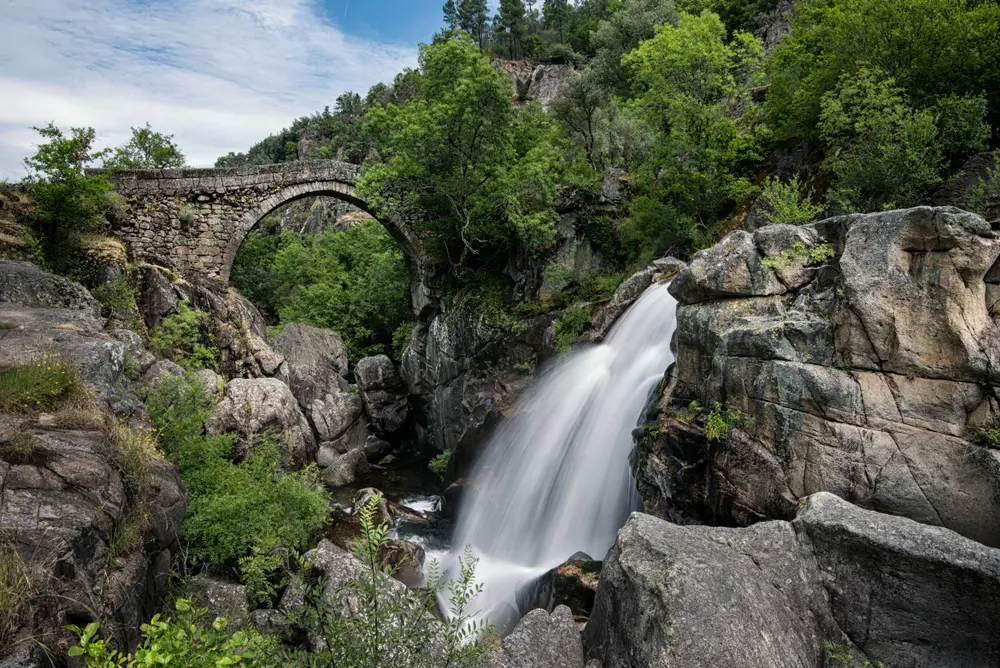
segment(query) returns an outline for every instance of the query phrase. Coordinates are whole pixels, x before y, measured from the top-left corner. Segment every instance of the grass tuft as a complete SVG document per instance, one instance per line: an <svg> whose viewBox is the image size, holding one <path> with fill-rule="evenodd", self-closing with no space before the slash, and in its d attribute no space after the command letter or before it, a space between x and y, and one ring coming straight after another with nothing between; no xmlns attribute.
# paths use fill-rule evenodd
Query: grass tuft
<svg viewBox="0 0 1000 668"><path fill-rule="evenodd" d="M12 465L41 464L46 460L48 453L31 433L21 431L12 435L4 442L0 443L0 459Z"/></svg>
<svg viewBox="0 0 1000 668"><path fill-rule="evenodd" d="M0 371L0 412L23 413L37 413L51 411L64 401L76 398L86 394L85 388L80 384L77 372L73 365L50 355L44 355L25 364Z"/></svg>
<svg viewBox="0 0 1000 668"><path fill-rule="evenodd" d="M28 609L39 590L37 573L26 564L12 545L0 542L0 656L6 655L11 648L24 621Z"/></svg>

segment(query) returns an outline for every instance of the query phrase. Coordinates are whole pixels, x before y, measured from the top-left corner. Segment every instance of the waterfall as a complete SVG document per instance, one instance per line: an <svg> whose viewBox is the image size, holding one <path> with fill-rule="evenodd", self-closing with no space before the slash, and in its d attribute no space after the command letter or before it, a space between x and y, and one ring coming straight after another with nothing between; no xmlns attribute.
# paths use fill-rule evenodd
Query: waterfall
<svg viewBox="0 0 1000 668"><path fill-rule="evenodd" d="M630 511L638 507L638 496L628 461L633 445L632 431L639 421L650 394L673 359L669 344L674 331L676 301L669 295L665 283L649 287L615 324L603 344L577 350L543 374L520 402L515 416L507 421L493 434L474 470L460 512L453 543L456 553L470 544L479 560L476 575L485 588L475 605L499 627L509 617L527 612L517 610L514 589L561 563L579 550L602 560Z"/></svg>

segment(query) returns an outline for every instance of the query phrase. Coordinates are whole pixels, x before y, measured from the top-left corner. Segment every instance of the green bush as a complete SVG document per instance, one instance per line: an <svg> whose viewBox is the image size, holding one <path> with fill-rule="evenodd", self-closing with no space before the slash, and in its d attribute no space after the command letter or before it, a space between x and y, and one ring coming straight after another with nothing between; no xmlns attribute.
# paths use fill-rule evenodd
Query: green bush
<svg viewBox="0 0 1000 668"><path fill-rule="evenodd" d="M280 448L276 441L266 440L256 445L254 453L245 462L233 463L233 436L218 436L189 439L182 443L179 459L182 478L189 495L187 513L180 533L191 562L236 565L239 559L251 554L255 545L264 545L274 541L287 548L299 550L310 547L329 517L331 505L314 466L292 474L280 471Z"/></svg>
<svg viewBox="0 0 1000 668"><path fill-rule="evenodd" d="M153 330L150 340L150 346L157 356L171 359L187 370L192 371L203 369L219 369L220 354L210 330L210 323L208 314L198 309L192 309L185 300L178 303L177 313L164 319L162 323Z"/></svg>
<svg viewBox="0 0 1000 668"><path fill-rule="evenodd" d="M554 324L555 336L555 349L561 353L568 353L589 325L590 319L590 313L587 307L573 306L566 309Z"/></svg>
<svg viewBox="0 0 1000 668"><path fill-rule="evenodd" d="M776 177L769 177L764 184L762 195L766 208L762 212L764 217L770 224L781 224L802 225L813 221L823 211L823 207L811 202L803 184L797 175L787 182L783 182Z"/></svg>
<svg viewBox="0 0 1000 668"><path fill-rule="evenodd" d="M92 294L109 312L108 329L115 328L125 328L142 335L146 334L146 327L139 310L137 303L138 291L130 285L127 278L123 276L115 280L92 289Z"/></svg>
<svg viewBox="0 0 1000 668"><path fill-rule="evenodd" d="M445 450L444 452L440 453L431 459L428 464L428 470L436 475L443 480L447 471L450 460L451 450Z"/></svg>
<svg viewBox="0 0 1000 668"><path fill-rule="evenodd" d="M796 242L789 248L781 252L778 256L773 258L767 257L762 260L762 265L769 269L785 269L794 265L811 266L824 263L835 256L835 250L821 237L817 242L808 247L801 241Z"/></svg>
<svg viewBox="0 0 1000 668"><path fill-rule="evenodd" d="M310 546L328 519L331 509L329 500L314 466L292 473L283 472L280 467L282 447L277 440L262 435L248 445L252 453L245 461L235 462L233 455L234 436L228 435L209 437L202 435L205 421L213 404L195 378L165 380L151 395L148 401L150 417L170 460L178 464L188 496L187 514L181 529L181 539L189 561L194 564L212 563L236 568L240 559L251 556L256 545L260 550L276 544L287 549L301 550Z"/></svg>
<svg viewBox="0 0 1000 668"><path fill-rule="evenodd" d="M43 355L34 360L22 365L0 371L0 412L46 412L55 409L59 404L78 397L86 393L85 388L80 384L76 368L70 363L49 355Z"/></svg>
<svg viewBox="0 0 1000 668"><path fill-rule="evenodd" d="M254 665L271 653L272 643L255 631L230 630L225 619L220 617L205 625L207 609L194 609L189 600L181 599L176 602L177 617L164 619L158 614L140 627L143 639L135 653L127 655L113 649L98 635L99 624L95 622L87 625L84 630L72 625L67 628L79 637L79 644L69 648L69 656L81 658L88 668L133 668L157 666L183 666L187 668L213 668L236 665Z"/></svg>
<svg viewBox="0 0 1000 668"><path fill-rule="evenodd" d="M707 417L704 429L705 436L711 440L723 440L727 438L731 430L749 427L753 422L753 418L747 414L737 409L726 409L717 401Z"/></svg>
<svg viewBox="0 0 1000 668"><path fill-rule="evenodd" d="M824 644L824 668L889 668L888 664L880 661L874 662L869 661L863 658L855 658L859 653L844 645L826 641Z"/></svg>
<svg viewBox="0 0 1000 668"><path fill-rule="evenodd" d="M24 161L29 173L23 183L36 202L36 214L44 235L51 239L75 231L91 231L99 229L106 223L104 216L112 209L111 184L104 175L89 175L85 170L105 155L107 151L95 151L93 147L96 139L94 128L72 128L69 137L51 123L44 128L34 128L47 142L40 144L34 156Z"/></svg>
<svg viewBox="0 0 1000 668"><path fill-rule="evenodd" d="M373 499L358 511L362 535L355 539L354 554L363 565L363 573L349 582L343 591L331 592L306 567L305 576L297 579L297 589L303 592L305 604L301 612L290 617L293 623L303 633L320 640L311 651L292 649L280 653L285 665L326 667L355 666L366 668L472 668L483 664L493 643L493 628L471 617L473 601L482 589L475 582L474 572L477 562L468 547L460 563L460 571L447 585L450 604L447 618L439 623L437 594L444 586L436 564L431 564L427 585L419 590L403 590L387 588L394 569L384 564L378 555L388 538L388 526L374 524L378 499Z"/></svg>

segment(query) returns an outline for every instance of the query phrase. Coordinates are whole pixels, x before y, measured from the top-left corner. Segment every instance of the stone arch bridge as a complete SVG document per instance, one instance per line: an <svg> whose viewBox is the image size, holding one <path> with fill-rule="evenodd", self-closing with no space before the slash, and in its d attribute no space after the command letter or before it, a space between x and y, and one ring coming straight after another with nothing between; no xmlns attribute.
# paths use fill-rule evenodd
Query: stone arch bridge
<svg viewBox="0 0 1000 668"><path fill-rule="evenodd" d="M304 197L323 196L338 198L372 214L369 205L356 193L355 184L360 168L356 165L333 161L305 161L299 162L225 169L123 170L112 176L116 191L126 199L131 211L116 228L135 259L169 265L184 274L227 281L237 252L249 233L261 219L280 206ZM424 275L420 245L412 229L391 217L380 220L400 246L415 278ZM414 306L418 307L418 295L414 294Z"/></svg>

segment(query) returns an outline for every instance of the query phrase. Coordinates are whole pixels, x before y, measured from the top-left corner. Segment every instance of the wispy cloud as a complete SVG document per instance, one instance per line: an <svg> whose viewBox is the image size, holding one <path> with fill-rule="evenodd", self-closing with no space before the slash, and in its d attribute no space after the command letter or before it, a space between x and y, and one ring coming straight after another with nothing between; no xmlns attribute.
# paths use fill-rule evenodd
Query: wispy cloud
<svg viewBox="0 0 1000 668"><path fill-rule="evenodd" d="M390 80L402 68L416 64L416 49L408 45L374 43L349 36L328 19L314 0L27 0L0 0L0 155L0 176L15 177L21 174L21 158L31 153L36 134L29 127L53 121L62 126L93 126L106 144L114 145L127 139L130 127L150 122L154 129L173 134L192 165L210 165L217 156L231 150L244 150L253 142L288 124L292 118L320 109L346 90L365 92L373 83Z"/></svg>

